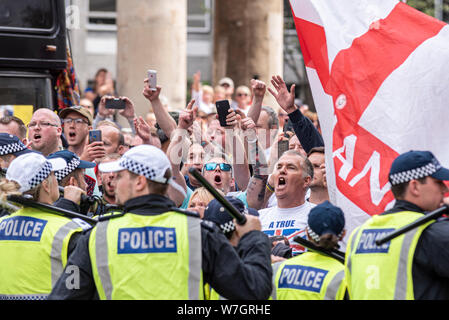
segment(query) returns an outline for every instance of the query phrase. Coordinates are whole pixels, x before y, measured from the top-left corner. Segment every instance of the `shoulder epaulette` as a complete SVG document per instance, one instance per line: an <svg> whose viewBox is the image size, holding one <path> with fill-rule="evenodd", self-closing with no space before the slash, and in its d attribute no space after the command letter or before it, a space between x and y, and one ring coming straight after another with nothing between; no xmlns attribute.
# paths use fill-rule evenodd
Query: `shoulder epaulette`
<svg viewBox="0 0 449 320"><path fill-rule="evenodd" d="M180 213L193 217L200 218L199 214L197 212L191 211L186 210L178 208L170 208L170 211L174 211Z"/></svg>
<svg viewBox="0 0 449 320"><path fill-rule="evenodd" d="M78 225L78 226L82 228L83 232L84 231L90 230L93 226L85 221L79 218L73 218L72 221Z"/></svg>
<svg viewBox="0 0 449 320"><path fill-rule="evenodd" d="M116 218L121 217L126 213L124 212L109 212L111 213L106 213L102 215L98 216L97 215L97 219L100 223L100 221L104 221Z"/></svg>
<svg viewBox="0 0 449 320"><path fill-rule="evenodd" d="M208 220L202 220L201 224L202 226L210 231L216 231L221 232L221 231L217 225L213 222Z"/></svg>

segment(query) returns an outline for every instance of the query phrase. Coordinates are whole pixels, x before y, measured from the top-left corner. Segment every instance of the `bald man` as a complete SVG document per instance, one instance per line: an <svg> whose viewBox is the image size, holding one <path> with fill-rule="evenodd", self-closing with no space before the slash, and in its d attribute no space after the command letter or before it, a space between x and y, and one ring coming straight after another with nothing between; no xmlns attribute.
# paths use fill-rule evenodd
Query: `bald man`
<svg viewBox="0 0 449 320"><path fill-rule="evenodd" d="M125 152L125 148L124 143L125 145L124 137L120 130L115 127L111 125L106 125L101 125L96 128L102 131L102 139L106 155L117 153L121 155ZM96 162L98 162L100 159L96 159Z"/></svg>
<svg viewBox="0 0 449 320"><path fill-rule="evenodd" d="M51 109L42 108L35 111L28 125L28 140L32 149L41 152L45 156L58 151L61 149L61 137L62 131L61 122L59 118Z"/></svg>

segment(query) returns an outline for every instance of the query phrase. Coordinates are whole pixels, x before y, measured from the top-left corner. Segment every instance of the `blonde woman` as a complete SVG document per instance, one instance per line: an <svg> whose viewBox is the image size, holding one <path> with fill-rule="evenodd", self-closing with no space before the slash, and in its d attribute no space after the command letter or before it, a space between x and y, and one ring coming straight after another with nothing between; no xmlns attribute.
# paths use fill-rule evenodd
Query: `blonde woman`
<svg viewBox="0 0 449 320"><path fill-rule="evenodd" d="M214 197L209 192L206 188L202 187L195 189L191 196L188 205L188 209L186 210L197 212L200 216L200 218L203 218L205 210L210 201L214 199ZM216 190L221 194L224 196L224 195L220 190Z"/></svg>

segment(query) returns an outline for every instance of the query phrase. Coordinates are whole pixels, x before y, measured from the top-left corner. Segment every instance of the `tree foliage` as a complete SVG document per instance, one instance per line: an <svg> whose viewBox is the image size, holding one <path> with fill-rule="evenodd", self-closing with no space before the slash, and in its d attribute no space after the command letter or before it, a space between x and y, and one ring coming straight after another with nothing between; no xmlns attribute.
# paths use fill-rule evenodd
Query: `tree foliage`
<svg viewBox="0 0 449 320"><path fill-rule="evenodd" d="M407 0L407 4L412 7L431 16L435 16L435 0ZM449 21L449 0L443 0L443 20L447 22Z"/></svg>

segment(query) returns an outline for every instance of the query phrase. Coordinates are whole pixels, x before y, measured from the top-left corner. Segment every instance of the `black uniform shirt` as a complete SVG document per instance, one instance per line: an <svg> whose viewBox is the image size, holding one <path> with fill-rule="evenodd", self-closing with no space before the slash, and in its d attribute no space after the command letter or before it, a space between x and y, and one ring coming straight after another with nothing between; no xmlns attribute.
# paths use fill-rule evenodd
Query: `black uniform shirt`
<svg viewBox="0 0 449 320"><path fill-rule="evenodd" d="M267 299L270 295L272 286L271 281L272 273L270 252L271 246L267 236L259 231L250 231L242 237L236 251L217 226L208 221L203 221L201 225L202 245L202 258L203 280L208 283L222 296L228 299ZM50 294L49 299L98 299L98 295L93 278L91 264L88 247L90 231L81 236L73 254L69 258L66 269L72 265L79 267L80 283L80 289L67 289L66 280L70 281L71 272L64 272ZM164 196L154 195L147 195L128 200L124 206L124 211L145 215L155 215L177 209L172 201Z"/></svg>
<svg viewBox="0 0 449 320"><path fill-rule="evenodd" d="M442 299L446 300L449 299L449 220L446 218L441 218L434 223L430 224L422 233L418 241L413 261L412 272L414 292L415 299L433 300ZM401 200L397 200L393 208L382 214L389 214L402 211L409 211L425 213L421 208L407 201Z"/></svg>

